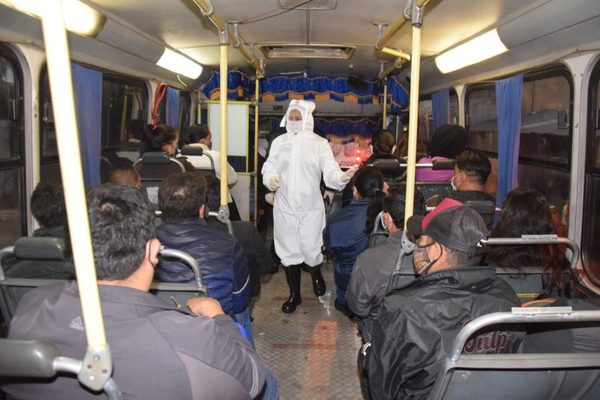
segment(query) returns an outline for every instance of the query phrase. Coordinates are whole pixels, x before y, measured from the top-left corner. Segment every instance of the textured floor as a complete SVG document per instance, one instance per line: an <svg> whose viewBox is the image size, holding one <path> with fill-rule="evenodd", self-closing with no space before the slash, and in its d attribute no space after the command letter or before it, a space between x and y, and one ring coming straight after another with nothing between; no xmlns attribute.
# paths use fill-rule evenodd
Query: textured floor
<svg viewBox="0 0 600 400"><path fill-rule="evenodd" d="M328 265L324 265L323 274L327 283L327 293L318 299L313 293L309 273L302 271L302 294L303 302L293 314L282 314L280 305L286 300L289 293L285 279L285 274L282 269L263 285L261 296L253 309L254 322L253 327L257 349L265 364L272 369L278 379L281 400L310 399L310 400L361 399L356 363L356 356L361 343L355 325L333 307L335 289L332 268Z"/></svg>

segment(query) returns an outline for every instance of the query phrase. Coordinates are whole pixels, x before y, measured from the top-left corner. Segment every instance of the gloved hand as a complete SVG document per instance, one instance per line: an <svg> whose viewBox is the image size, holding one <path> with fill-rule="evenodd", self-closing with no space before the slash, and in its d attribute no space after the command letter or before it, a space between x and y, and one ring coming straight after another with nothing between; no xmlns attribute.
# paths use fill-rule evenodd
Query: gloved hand
<svg viewBox="0 0 600 400"><path fill-rule="evenodd" d="M280 180L279 176L274 176L270 178L270 188L272 191L276 191L280 186Z"/></svg>
<svg viewBox="0 0 600 400"><path fill-rule="evenodd" d="M272 205L274 204L275 192L270 192L265 195L265 200L268 204Z"/></svg>
<svg viewBox="0 0 600 400"><path fill-rule="evenodd" d="M344 183L348 183L352 178L358 169L359 167L358 165L354 165L351 167L343 173L342 178L342 182Z"/></svg>

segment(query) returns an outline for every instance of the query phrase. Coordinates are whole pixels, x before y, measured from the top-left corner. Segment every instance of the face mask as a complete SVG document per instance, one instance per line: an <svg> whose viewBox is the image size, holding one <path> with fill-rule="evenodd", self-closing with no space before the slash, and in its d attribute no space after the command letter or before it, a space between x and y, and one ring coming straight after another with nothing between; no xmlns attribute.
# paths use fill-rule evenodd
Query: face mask
<svg viewBox="0 0 600 400"><path fill-rule="evenodd" d="M288 120L286 126L288 131L294 134L296 134L300 132L302 130L303 126L303 121L296 121Z"/></svg>
<svg viewBox="0 0 600 400"><path fill-rule="evenodd" d="M451 179L451 182L450 182L452 190L455 191L459 190L458 189L455 183L454 182L455 175L453 175Z"/></svg>
<svg viewBox="0 0 600 400"><path fill-rule="evenodd" d="M381 225L384 231L387 231L388 229L388 228L385 222L384 214L382 212L381 216L381 220L380 218Z"/></svg>
<svg viewBox="0 0 600 400"><path fill-rule="evenodd" d="M428 270L440 259L430 260L427 252L427 248L431 245L421 246L423 247L416 246L413 253L413 258L415 267L418 275L427 274Z"/></svg>

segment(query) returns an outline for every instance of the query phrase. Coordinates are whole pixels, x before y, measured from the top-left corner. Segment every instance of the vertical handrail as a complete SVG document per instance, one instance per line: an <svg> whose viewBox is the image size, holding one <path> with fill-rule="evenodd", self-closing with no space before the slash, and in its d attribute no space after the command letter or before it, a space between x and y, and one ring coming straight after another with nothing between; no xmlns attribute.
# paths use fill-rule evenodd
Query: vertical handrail
<svg viewBox="0 0 600 400"><path fill-rule="evenodd" d="M63 7L62 0L47 0L38 4L42 23L42 27L47 58L48 72L54 110L59 157L71 240L78 245L72 247L87 342L87 350L83 362L84 366L79 373L78 378L81 383L94 390L100 390L112 374L112 363L110 351L105 334L95 270L82 168L71 72L71 68L67 38L63 17Z"/></svg>
<svg viewBox="0 0 600 400"><path fill-rule="evenodd" d="M254 184L253 190L254 194L254 208L253 206L254 223L256 226L258 219L258 187L259 183L258 178L258 153L259 131L259 105L260 87L259 83L260 75L257 71L255 83L255 105L254 144L254 178L253 176Z"/></svg>
<svg viewBox="0 0 600 400"><path fill-rule="evenodd" d="M414 207L416 150L417 138L418 116L419 88L421 48L421 42L422 6L416 4L418 0L409 0L409 3L412 8L411 16L412 24L412 41L410 97L409 132L406 183L405 224L404 229L406 229L406 222L409 217L413 215Z"/></svg>
<svg viewBox="0 0 600 400"><path fill-rule="evenodd" d="M382 125L382 129L386 129L387 106L388 87L387 84L387 77L385 77L384 80L384 87L383 106L383 114L382 119L383 117Z"/></svg>
<svg viewBox="0 0 600 400"><path fill-rule="evenodd" d="M220 178L220 203L219 214L224 218L229 219L228 200L228 188L227 173L228 169L227 152L227 121L228 79L228 40L228 35L226 27L220 34L220 147L220 171L222 171Z"/></svg>

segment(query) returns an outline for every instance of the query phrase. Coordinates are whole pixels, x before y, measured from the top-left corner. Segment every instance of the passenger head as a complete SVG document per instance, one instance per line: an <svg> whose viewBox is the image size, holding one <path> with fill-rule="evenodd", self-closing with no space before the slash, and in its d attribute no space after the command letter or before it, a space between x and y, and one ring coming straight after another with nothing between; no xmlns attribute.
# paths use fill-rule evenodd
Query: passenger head
<svg viewBox="0 0 600 400"><path fill-rule="evenodd" d="M390 191L383 200L382 215L383 222L387 230L391 233L397 232L403 229L404 223L406 197L404 187L400 187L398 190ZM424 197L419 190L415 190L414 199L414 214L419 215L424 215L426 212Z"/></svg>
<svg viewBox="0 0 600 400"><path fill-rule="evenodd" d="M489 265L496 267L524 268L529 267L544 267L549 277L544 283L544 295L549 296L571 296L576 280L576 275L571 269L562 246L552 245L516 245L512 246L490 246L485 259ZM544 195L535 190L513 189L505 199L498 223L491 233L491 237L506 238L517 238L523 235L531 235L552 234L556 233L548 203Z"/></svg>
<svg viewBox="0 0 600 400"><path fill-rule="evenodd" d="M384 190L384 180L381 171L374 167L368 166L359 169L353 177L353 191L354 199L358 200L365 199L369 199L369 204L367 210L367 219L365 227L365 233L370 234L373 230L376 218L382 208L383 199L385 195Z"/></svg>
<svg viewBox="0 0 600 400"><path fill-rule="evenodd" d="M42 228L52 228L62 226L66 224L66 212L64 195L62 185L45 183L39 182L32 194L30 203L32 214Z"/></svg>
<svg viewBox="0 0 600 400"><path fill-rule="evenodd" d="M466 150L456 157L456 162L454 170L454 175L451 181L456 190L478 190L482 191L489 175L491 171L491 164L487 156L478 151Z"/></svg>
<svg viewBox="0 0 600 400"><path fill-rule="evenodd" d="M430 155L454 159L465 150L468 143L468 138L466 129L458 125L445 124L436 129L431 139L430 151Z"/></svg>
<svg viewBox="0 0 600 400"><path fill-rule="evenodd" d="M299 133L301 131L306 131L313 132L314 128L314 120L312 114L315 109L315 103L311 101L301 100L291 100L285 116L280 125L281 127L285 126L288 133L295 134Z"/></svg>
<svg viewBox="0 0 600 400"><path fill-rule="evenodd" d="M176 155L179 138L179 134L176 129L168 125L161 124L154 126L148 124L142 145L142 154L145 152L158 152L162 151L171 156Z"/></svg>
<svg viewBox="0 0 600 400"><path fill-rule="evenodd" d="M371 141L372 148L375 155L384 154L389 155L393 153L395 149L395 145L396 139L394 135L388 130L384 129L373 134Z"/></svg>
<svg viewBox="0 0 600 400"><path fill-rule="evenodd" d="M393 153L395 157L400 158L407 157L408 153L408 132L403 132L401 135L396 148ZM427 151L425 144L422 139L421 135L419 133L417 136L417 140L416 153L426 153Z"/></svg>
<svg viewBox="0 0 600 400"><path fill-rule="evenodd" d="M203 218L206 199L207 186L205 177L201 174L196 172L186 172L172 175L168 177L161 183L158 196L159 200L159 207L162 213L161 217L163 221L170 223L193 219Z"/></svg>
<svg viewBox="0 0 600 400"><path fill-rule="evenodd" d="M207 212L213 211L216 212L219 210L220 204L220 179L214 176L210 175L205 177L207 186L206 205Z"/></svg>
<svg viewBox="0 0 600 400"><path fill-rule="evenodd" d="M141 178L137 170L130 165L120 165L112 168L109 172L108 182L126 186L134 187L138 190L142 188Z"/></svg>
<svg viewBox="0 0 600 400"><path fill-rule="evenodd" d="M407 222L408 232L414 236L419 236L417 252L421 254L426 262L422 265L415 264L419 273L435 272L444 269L454 267L468 267L477 265L481 262L482 249L479 245L480 240L485 239L488 233L487 227L481 216L474 210L453 199L445 198L437 207L426 216L414 215ZM415 253L415 261L419 258Z"/></svg>
<svg viewBox="0 0 600 400"><path fill-rule="evenodd" d="M204 144L210 149L212 149L212 134L206 125L195 125L190 127L188 131L188 142L192 144L197 143Z"/></svg>
<svg viewBox="0 0 600 400"><path fill-rule="evenodd" d="M148 199L137 189L130 187L110 183L93 187L88 194L88 207L97 277L101 280L123 280L132 275L142 263L148 252L148 242L156 237L154 219L154 211Z"/></svg>

